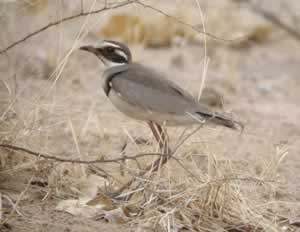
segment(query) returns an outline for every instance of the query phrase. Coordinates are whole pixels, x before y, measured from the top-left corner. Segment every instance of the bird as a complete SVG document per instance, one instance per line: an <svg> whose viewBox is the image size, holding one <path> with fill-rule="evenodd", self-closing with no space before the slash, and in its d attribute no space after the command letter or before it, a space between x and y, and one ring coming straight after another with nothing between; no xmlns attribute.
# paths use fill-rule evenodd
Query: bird
<svg viewBox="0 0 300 232"><path fill-rule="evenodd" d="M80 49L96 55L106 67L103 73L101 83L105 94L115 107L120 111L126 115L137 120L146 121L150 127L157 141L166 140L166 135L164 135L163 126L176 126L208 123L227 127L233 129L239 129L243 125L225 113L216 112L198 101L188 92L156 70L140 63L133 61L130 49L124 44L120 42L111 40L103 40L95 45L89 45L81 46Z"/></svg>

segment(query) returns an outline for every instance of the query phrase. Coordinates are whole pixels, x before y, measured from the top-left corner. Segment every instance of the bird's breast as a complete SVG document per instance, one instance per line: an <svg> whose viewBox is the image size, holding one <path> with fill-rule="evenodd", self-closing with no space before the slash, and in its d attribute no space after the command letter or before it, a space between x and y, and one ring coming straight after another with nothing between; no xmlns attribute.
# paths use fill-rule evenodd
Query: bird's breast
<svg viewBox="0 0 300 232"><path fill-rule="evenodd" d="M128 67L126 66L128 65L120 65L120 66L109 68L104 71L102 78L102 87L106 95L107 96L108 96L110 91L112 87L112 80L116 77L117 77L122 74L122 72L126 71Z"/></svg>
<svg viewBox="0 0 300 232"><path fill-rule="evenodd" d="M108 96L109 99L117 109L126 115L133 118L140 120L147 120L147 122L153 113L150 110L144 109L133 103L128 102L128 100L123 97L122 94L114 90L112 86L111 87Z"/></svg>

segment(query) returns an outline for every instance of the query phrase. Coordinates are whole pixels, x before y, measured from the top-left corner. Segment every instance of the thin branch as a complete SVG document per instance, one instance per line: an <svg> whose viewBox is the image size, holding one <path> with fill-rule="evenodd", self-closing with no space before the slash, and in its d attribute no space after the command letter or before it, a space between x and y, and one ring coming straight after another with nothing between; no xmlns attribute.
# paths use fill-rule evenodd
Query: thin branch
<svg viewBox="0 0 300 232"><path fill-rule="evenodd" d="M169 149L167 146L167 149L163 149L163 154L138 174L139 177L143 176L148 173L152 174L152 173L156 172L163 166L168 162L168 160L173 158L176 160L174 157L175 154L182 145L201 128L204 126L204 122L196 128L187 135L180 141L178 143L173 149ZM135 182L136 178L137 177L134 177L131 179L116 191L112 193L112 197L116 197L119 198L121 193L126 189L130 188L133 183ZM150 126L150 130L151 128L153 134L160 146L160 148L163 148L163 144L166 142L161 143L161 138L158 137L158 134L156 134L155 129ZM166 131L162 130L161 125L160 127L157 123L155 127L158 127L160 132L161 133L165 134L162 136L164 136L163 140L167 140L166 134L165 136ZM127 200L131 198L134 193L133 191L131 194L127 195ZM211 118L206 121L213 119Z"/></svg>
<svg viewBox="0 0 300 232"><path fill-rule="evenodd" d="M148 173L150 174L150 176L155 172L156 172L167 163L170 158L174 155L174 152L169 148L168 143L168 138L166 128L164 128L157 124L153 122L149 122L148 124L160 148L163 152L163 154L155 160L156 161L150 163L145 169L140 171L138 175L140 178ZM124 190L129 189L136 180L135 176L132 178L126 183L122 186L116 191L112 193L111 194L112 197L120 198L120 194L123 193ZM132 191L130 194L126 195L126 200L129 200L133 195L136 191Z"/></svg>
<svg viewBox="0 0 300 232"><path fill-rule="evenodd" d="M197 26L194 26L179 19L174 16L168 14L161 10L138 0L128 0L130 1L125 1L115 5L111 6L107 6L107 3L103 8L92 11L86 12L81 12L77 14L63 18L59 20L50 23L33 32L18 40L14 42L0 51L0 55L1 55L5 53L9 50L13 48L23 42L37 35L42 32L43 32L52 27L74 19L89 15L96 14L100 13L104 11L111 10L127 6L128 5L135 3L145 8L146 8L150 9L171 19L178 23L183 25L193 30L198 33L203 34L216 40L219 41L230 43L239 42L239 41L244 39L244 37L240 37L235 39L224 39L207 32L205 32L197 28Z"/></svg>
<svg viewBox="0 0 300 232"><path fill-rule="evenodd" d="M186 135L187 136L178 141L178 143L173 150L174 153L177 152L178 149L192 136L199 130L204 126L204 123L203 123L198 126L188 134Z"/></svg>
<svg viewBox="0 0 300 232"><path fill-rule="evenodd" d="M177 162L180 167L181 165L181 168L185 170L188 174L196 180L201 183L203 183L203 181L201 180L192 172L181 162L181 160L173 156L174 157L170 157Z"/></svg>
<svg viewBox="0 0 300 232"><path fill-rule="evenodd" d="M1 55L9 50L23 42L52 27L71 20L89 15L96 14L100 13L104 11L111 10L119 8L126 6L135 2L135 0L131 0L129 1L125 1L118 4L112 6L108 6L106 5L102 8L93 11L85 12L81 12L77 14L63 18L59 20L52 22L29 34L22 38L14 42L5 48L1 50L0 51L0 55Z"/></svg>
<svg viewBox="0 0 300 232"><path fill-rule="evenodd" d="M117 183L122 184L122 182L117 178L116 178L112 175L102 168L98 166L94 165L89 165L90 169L98 175L102 177L103 178L107 179L110 178L116 182L119 182Z"/></svg>
<svg viewBox="0 0 300 232"><path fill-rule="evenodd" d="M169 159L172 159L179 148L184 142L198 131L203 125L202 123L201 125L194 130L179 142L173 150L172 148L172 150L168 148L162 150L164 151L163 155L158 158L153 162L150 164L143 170L138 174L139 177L143 176L148 173L152 174L153 173L157 171L168 162ZM116 191L112 193L112 197L116 197L119 198L121 193L126 189L130 188L130 187L134 182L136 179L136 177L134 177L131 179ZM156 134L154 126L152 129L151 124L151 122L149 125L152 132L157 141L160 145L161 148L165 147L162 145L166 142L161 143L161 138ZM159 128L160 132L166 133L158 124L154 125ZM131 194L127 195L127 200L131 198L134 193L134 192ZM166 138L164 134L164 139L168 139Z"/></svg>
<svg viewBox="0 0 300 232"><path fill-rule="evenodd" d="M150 156L163 156L163 154L159 153L146 153L138 154L134 156L124 156L119 158L111 159L105 159L87 160L71 159L61 158L57 156L53 156L48 154L33 151L26 148L8 144L0 144L0 147L15 151L21 151L33 156L46 159L53 160L57 162L72 163L85 164L106 163L112 163L119 162L127 160L134 160L134 161L139 158Z"/></svg>

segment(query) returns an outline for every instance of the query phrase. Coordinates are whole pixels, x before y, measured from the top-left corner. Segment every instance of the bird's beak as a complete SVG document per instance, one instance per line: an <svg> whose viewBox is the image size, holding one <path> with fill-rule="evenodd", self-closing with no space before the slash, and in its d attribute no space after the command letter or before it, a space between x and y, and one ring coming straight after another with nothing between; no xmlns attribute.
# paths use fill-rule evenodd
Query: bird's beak
<svg viewBox="0 0 300 232"><path fill-rule="evenodd" d="M95 55L105 64L103 57L101 56L101 52L99 51L100 50L92 46L88 45L89 46L83 46L78 49L83 50L94 54Z"/></svg>
<svg viewBox="0 0 300 232"><path fill-rule="evenodd" d="M86 51L96 54L97 53L97 49L95 47L91 46L83 46L78 49Z"/></svg>

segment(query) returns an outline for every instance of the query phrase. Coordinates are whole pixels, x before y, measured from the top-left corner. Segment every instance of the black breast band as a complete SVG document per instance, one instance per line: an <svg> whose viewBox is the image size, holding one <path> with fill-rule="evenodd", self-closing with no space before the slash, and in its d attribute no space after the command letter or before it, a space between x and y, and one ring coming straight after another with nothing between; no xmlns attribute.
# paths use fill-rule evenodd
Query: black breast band
<svg viewBox="0 0 300 232"><path fill-rule="evenodd" d="M106 80L105 80L103 85L103 89L106 95L107 96L108 96L110 91L112 87L112 84L111 83L114 78L118 76L117 75L121 74L124 71L119 71L121 72L117 72L106 78Z"/></svg>

